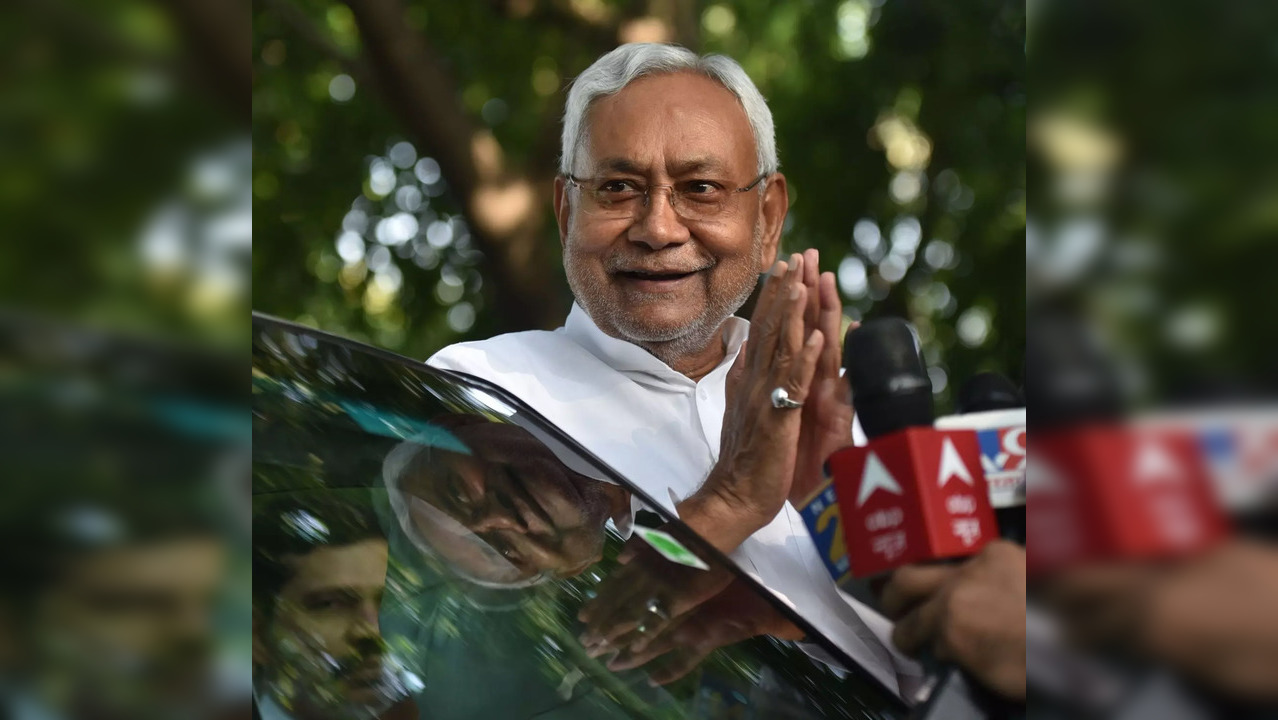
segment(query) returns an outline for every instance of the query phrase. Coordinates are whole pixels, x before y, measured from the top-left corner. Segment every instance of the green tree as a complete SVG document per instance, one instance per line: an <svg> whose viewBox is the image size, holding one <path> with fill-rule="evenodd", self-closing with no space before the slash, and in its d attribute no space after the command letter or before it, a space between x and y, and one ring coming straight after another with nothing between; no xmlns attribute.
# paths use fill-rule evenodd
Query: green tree
<svg viewBox="0 0 1278 720"><path fill-rule="evenodd" d="M251 98L249 49L251 16L248 2L54 0L6 4L0 38L7 83L0 123L0 214L5 218L0 266L0 302L67 321L240 347L246 346L252 199L242 190L250 174L247 128Z"/></svg>
<svg viewBox="0 0 1278 720"><path fill-rule="evenodd" d="M787 249L819 248L825 269L837 270L850 318L902 314L917 324L938 385L986 369L1017 373L1024 322L1024 8L1018 3L990 0L958 4L935 0L677 2L673 0L493 0L486 2L434 3L399 0L261 0L254 9L254 307L422 358L447 343L513 330L556 327L571 301L563 276L550 201L565 90L572 77L621 41L662 40L735 57L757 83L775 114L781 161L792 187L792 208L784 239Z"/></svg>

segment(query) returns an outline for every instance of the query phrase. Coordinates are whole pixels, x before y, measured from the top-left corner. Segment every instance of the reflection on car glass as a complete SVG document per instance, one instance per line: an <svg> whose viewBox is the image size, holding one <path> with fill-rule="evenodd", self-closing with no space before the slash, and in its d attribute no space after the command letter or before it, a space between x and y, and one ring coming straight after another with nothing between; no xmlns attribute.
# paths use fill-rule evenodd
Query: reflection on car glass
<svg viewBox="0 0 1278 720"><path fill-rule="evenodd" d="M253 546L253 660L255 699L264 718L282 711L292 718L377 718L390 711L402 717L416 717L409 691L418 689L418 679L407 671L382 637L379 620L388 564L388 544L367 497L290 496L265 496L255 507Z"/></svg>
<svg viewBox="0 0 1278 720"><path fill-rule="evenodd" d="M180 718L207 720L244 717L249 707L247 671L249 576L234 562L248 535L248 426L241 364L234 358L154 340L74 327L0 310L0 430L5 494L0 510L0 718Z"/></svg>
<svg viewBox="0 0 1278 720"><path fill-rule="evenodd" d="M629 512L629 493L621 487L593 480L568 469L543 445L520 426L496 423L479 416L455 414L434 418L437 429L402 445L390 453L383 470L391 502L402 528L418 548L443 560L458 575L483 586L524 587L553 578L573 577L601 559L606 520Z"/></svg>
<svg viewBox="0 0 1278 720"><path fill-rule="evenodd" d="M311 555L295 553L291 567L305 572L309 556L334 569L338 557L356 558L364 575L346 578L342 596L350 608L379 609L349 638L312 629L304 603L295 615L293 637L277 629L274 658L327 670L305 676L316 691L301 692L301 669L290 669L259 686L259 697L296 706L306 694L329 699L329 707L386 719L406 712L422 718L718 718L748 711L756 717L900 717L899 705L863 680L814 661L792 643L804 634L772 600L713 554L682 524L661 522L649 536L658 548L629 533L636 504L627 486L597 479L618 477L567 439L544 428L515 400L458 376L259 319L254 348L254 492L260 506L284 500L342 502L364 508L378 532L338 538ZM346 676L362 668L371 679L380 662L380 704L360 699ZM281 532L315 533L308 516L295 516ZM292 695L279 689L293 676Z"/></svg>

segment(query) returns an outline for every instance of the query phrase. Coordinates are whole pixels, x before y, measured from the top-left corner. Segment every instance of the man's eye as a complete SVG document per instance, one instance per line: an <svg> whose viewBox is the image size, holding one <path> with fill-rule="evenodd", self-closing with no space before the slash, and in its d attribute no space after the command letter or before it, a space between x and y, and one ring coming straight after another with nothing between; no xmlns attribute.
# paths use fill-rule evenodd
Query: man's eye
<svg viewBox="0 0 1278 720"><path fill-rule="evenodd" d="M451 499L456 503L458 507L466 507L469 503L469 499L463 488L463 484L458 476L454 472L448 476L448 484L451 491Z"/></svg>
<svg viewBox="0 0 1278 720"><path fill-rule="evenodd" d="M622 180L610 180L602 183L599 187L600 192L607 194L628 194L638 191L630 181Z"/></svg>
<svg viewBox="0 0 1278 720"><path fill-rule="evenodd" d="M721 202L726 196L722 186L712 181L696 180L687 182L680 187L679 192L680 197L687 202L708 205L714 205Z"/></svg>
<svg viewBox="0 0 1278 720"><path fill-rule="evenodd" d="M324 612L331 612L348 609L356 604L359 600L346 596L327 596L316 598L305 604L307 608L313 612L317 611Z"/></svg>

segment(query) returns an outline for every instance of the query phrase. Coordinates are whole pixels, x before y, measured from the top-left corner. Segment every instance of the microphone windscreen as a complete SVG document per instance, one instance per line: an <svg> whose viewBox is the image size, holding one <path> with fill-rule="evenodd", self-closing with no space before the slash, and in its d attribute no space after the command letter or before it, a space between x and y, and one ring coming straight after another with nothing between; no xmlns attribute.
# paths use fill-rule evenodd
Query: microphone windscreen
<svg viewBox="0 0 1278 720"><path fill-rule="evenodd" d="M956 411L962 414L1024 407L1024 401L1020 393L1010 380L1001 374L993 372L982 372L970 378L958 391Z"/></svg>
<svg viewBox="0 0 1278 720"><path fill-rule="evenodd" d="M1079 319L1068 315L1046 315L1028 324L1024 395L1030 424L1039 427L1066 426L1118 419L1123 414L1124 394L1117 364L1093 330Z"/></svg>
<svg viewBox="0 0 1278 720"><path fill-rule="evenodd" d="M853 400L860 423L867 437L871 438L908 427L930 426L934 419L932 386L911 327L901 318L878 318L865 323L847 334L844 345L844 359L846 375L853 392Z"/></svg>

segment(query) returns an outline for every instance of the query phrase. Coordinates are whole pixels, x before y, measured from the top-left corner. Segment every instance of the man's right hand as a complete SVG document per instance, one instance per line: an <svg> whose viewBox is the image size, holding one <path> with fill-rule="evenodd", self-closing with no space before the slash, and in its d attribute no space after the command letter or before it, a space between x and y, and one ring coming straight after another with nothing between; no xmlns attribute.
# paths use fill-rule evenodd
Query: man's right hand
<svg viewBox="0 0 1278 720"><path fill-rule="evenodd" d="M824 343L822 330L805 328L808 289L804 281L804 257L795 253L788 262L777 262L760 293L751 321L750 336L729 372L719 460L701 488L678 506L679 515L687 524L722 551L729 552L777 515L790 493L797 457L802 414L798 409L774 408L771 398L774 389L783 387L791 400L802 403L807 397Z"/></svg>

